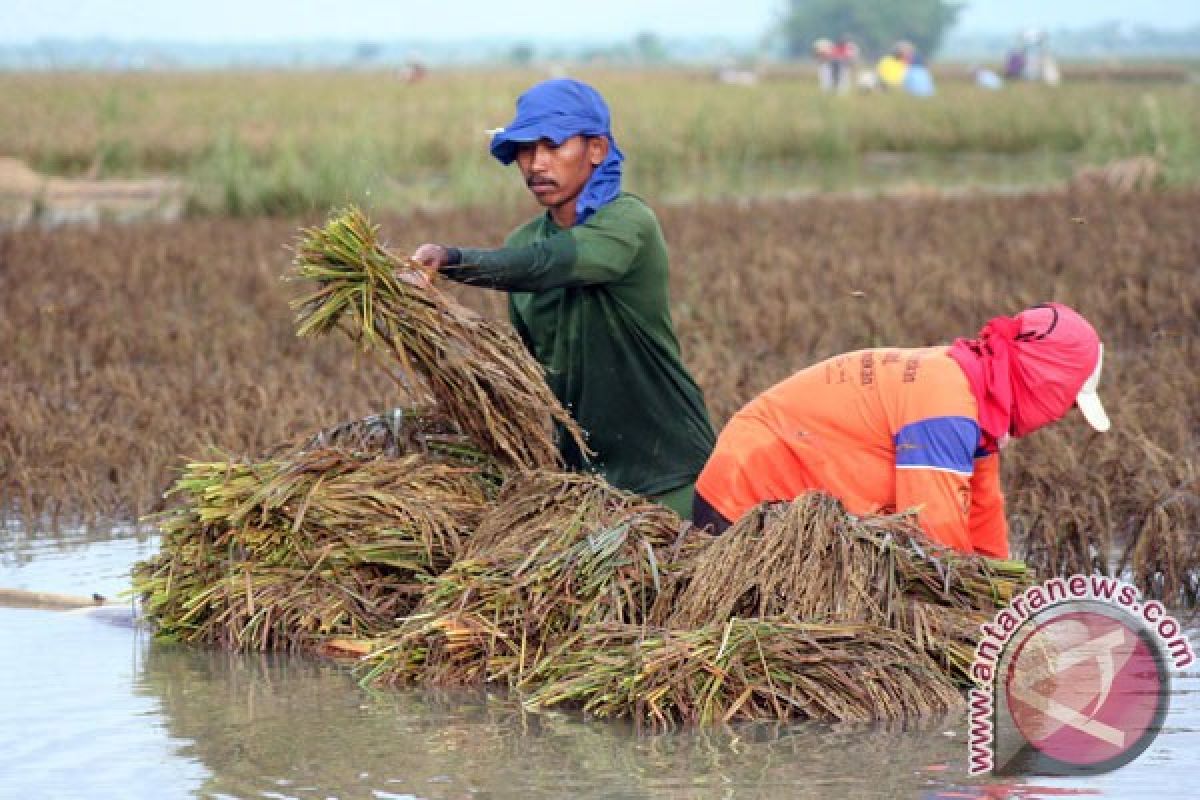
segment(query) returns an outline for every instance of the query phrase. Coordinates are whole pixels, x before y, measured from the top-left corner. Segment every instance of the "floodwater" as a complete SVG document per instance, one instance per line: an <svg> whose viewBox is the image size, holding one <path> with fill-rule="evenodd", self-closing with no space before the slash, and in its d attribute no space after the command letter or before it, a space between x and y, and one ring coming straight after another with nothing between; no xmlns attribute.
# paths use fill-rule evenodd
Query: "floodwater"
<svg viewBox="0 0 1200 800"><path fill-rule="evenodd" d="M1165 729L1139 760L1115 772L1091 778L1038 778L1006 783L967 777L965 712L910 728L762 725L646 736L623 724L587 720L572 712L529 714L504 695L466 692L365 691L343 669L303 658L238 655L157 644L146 633L93 613L0 608L0 798L537 798L541 797L666 798L866 797L979 798L1084 796L1165 798L1192 794L1200 765L1200 673L1176 675ZM64 593L114 595L126 586L129 564L155 551L154 539L130 529L53 537L29 535L12 526L0 530L0 587Z"/></svg>

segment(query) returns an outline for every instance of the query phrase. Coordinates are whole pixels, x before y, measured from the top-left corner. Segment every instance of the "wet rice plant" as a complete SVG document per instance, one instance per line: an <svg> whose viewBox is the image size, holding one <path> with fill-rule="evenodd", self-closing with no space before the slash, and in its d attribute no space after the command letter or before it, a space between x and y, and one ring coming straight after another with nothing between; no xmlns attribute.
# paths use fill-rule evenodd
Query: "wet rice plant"
<svg viewBox="0 0 1200 800"><path fill-rule="evenodd" d="M504 465L527 468L552 467L560 461L548 422L552 421L586 453L582 431L552 394L536 361L512 330L492 323L435 288L430 277L417 265L392 256L379 239L379 230L360 210L352 208L333 214L324 226L306 229L296 248L295 278L315 282L318 287L292 303L298 311L298 335L317 336L341 327L362 351L386 359L385 369L406 395L429 400L437 411L452 420L468 439Z"/></svg>
<svg viewBox="0 0 1200 800"><path fill-rule="evenodd" d="M568 639L527 677L527 707L537 709L571 702L599 717L629 717L652 729L770 719L803 719L845 722L910 719L959 708L962 696L939 668L914 646L911 639L890 629L863 625L831 625L775 619L734 619L693 630L648 630L634 626L593 626Z"/></svg>
<svg viewBox="0 0 1200 800"><path fill-rule="evenodd" d="M418 455L390 458L335 449L317 449L257 464L229 461L189 464L171 492L179 496L177 506L153 519L163 536L159 554L134 566L133 587L163 638L216 644L239 650L310 649L328 637L368 635L414 609L422 594L421 576L435 575L458 558L464 538L478 522L490 490L486 477L473 467L453 466Z"/></svg>

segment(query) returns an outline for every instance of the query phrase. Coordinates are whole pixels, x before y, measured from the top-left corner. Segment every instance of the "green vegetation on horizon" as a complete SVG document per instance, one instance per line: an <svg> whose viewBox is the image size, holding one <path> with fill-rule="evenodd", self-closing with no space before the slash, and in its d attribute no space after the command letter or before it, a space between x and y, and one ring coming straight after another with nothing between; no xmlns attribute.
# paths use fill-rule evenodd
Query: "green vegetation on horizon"
<svg viewBox="0 0 1200 800"><path fill-rule="evenodd" d="M803 58L809 55L813 42L819 38L833 38L847 35L862 48L867 57L878 57L889 51L898 40L909 40L927 58L936 52L943 38L963 9L962 4L945 0L894 0L884 3L873 0L790 0L780 28L790 56Z"/></svg>
<svg viewBox="0 0 1200 800"><path fill-rule="evenodd" d="M119 178L168 173L187 180L193 210L243 214L304 212L354 202L376 207L495 205L524 198L522 183L488 156L486 130L508 122L518 93L544 76L533 71L438 73L411 85L386 72L42 73L0 73L0 106L19 111L0 118L0 155L19 157L45 173ZM1200 180L1200 94L1191 86L1160 83L1077 83L1055 88L1017 84L994 94L947 76L934 99L894 95L821 96L807 73L773 77L753 87L724 85L699 72L581 72L607 96L613 109L615 135L628 156L626 186L649 197L708 197L873 184L891 180L1027 183L1067 178L1076 167L1145 153L1161 160L1165 182L1178 185Z"/></svg>

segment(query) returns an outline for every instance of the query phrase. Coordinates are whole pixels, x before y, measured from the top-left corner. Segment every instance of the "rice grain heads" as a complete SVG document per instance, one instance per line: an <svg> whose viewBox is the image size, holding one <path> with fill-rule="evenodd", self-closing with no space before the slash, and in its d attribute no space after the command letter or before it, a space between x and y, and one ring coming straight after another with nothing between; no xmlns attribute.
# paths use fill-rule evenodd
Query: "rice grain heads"
<svg viewBox="0 0 1200 800"><path fill-rule="evenodd" d="M164 538L159 554L135 566L133 588L143 599L145 613L158 623L160 636L254 650L307 648L326 636L364 636L389 627L397 616L412 612L421 596L421 575L435 574L459 556L464 536L479 522L490 486L476 469L435 462L419 455L386 458L328 448L262 462L222 461L190 464L173 490L184 502L156 519Z"/></svg>
<svg viewBox="0 0 1200 800"><path fill-rule="evenodd" d="M927 541L911 514L855 515L847 513L839 500L823 492L808 492L790 503L764 504L746 515L702 554L662 620L671 627L689 628L732 617L767 617L783 615L806 620L833 620L893 625L903 599L913 597L956 608L994 608L1005 601L1025 577L1024 565L965 556Z"/></svg>
<svg viewBox="0 0 1200 800"><path fill-rule="evenodd" d="M583 432L547 387L541 368L514 334L491 323L435 288L426 273L415 263L398 260L379 240L378 230L357 207L333 214L324 227L306 229L295 248L294 279L316 280L318 288L296 301L299 336L320 335L340 326L363 351L390 358L391 376L417 401L427 392L436 404L471 440L506 466L525 468L551 467L558 463L558 452L547 423L552 419L560 435L572 437L586 453ZM424 386L413 385L412 378L419 378Z"/></svg>
<svg viewBox="0 0 1200 800"><path fill-rule="evenodd" d="M795 719L862 722L885 719L906 719L957 708L963 700L945 674L903 634L880 626L803 623L779 619L734 619L692 630L650 629L626 625L595 625L567 639L525 679L527 707L536 709L574 701L589 713L604 717L630 717L638 724L661 730L681 724L710 724L742 720Z"/></svg>
<svg viewBox="0 0 1200 800"><path fill-rule="evenodd" d="M596 476L540 471L512 477L466 546L463 557L431 582L418 612L391 634L375 654L368 680L385 683L459 684L498 681L514 684L555 646L558 639L590 623L644 624L660 589L672 575L672 554L698 547L709 538L655 502L615 489Z"/></svg>
<svg viewBox="0 0 1200 800"><path fill-rule="evenodd" d="M833 623L884 627L909 634L962 684L967 682L964 648L972 648L978 624L1030 579L1024 564L963 555L927 541L911 514L850 515L834 496L812 491L789 503L763 505L751 512L704 550L661 597L652 619L672 629L692 629L734 618L781 618L808 623Z"/></svg>

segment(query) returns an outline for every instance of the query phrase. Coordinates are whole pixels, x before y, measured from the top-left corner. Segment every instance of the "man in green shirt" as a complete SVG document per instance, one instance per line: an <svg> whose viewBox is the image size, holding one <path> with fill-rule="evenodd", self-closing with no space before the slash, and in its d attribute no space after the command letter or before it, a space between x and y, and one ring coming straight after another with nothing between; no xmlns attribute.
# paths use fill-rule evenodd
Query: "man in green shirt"
<svg viewBox="0 0 1200 800"><path fill-rule="evenodd" d="M654 498L690 518L693 486L714 445L715 438L701 392L683 364L668 307L668 259L665 241L655 215L639 198L620 190L622 155L611 134L608 108L595 89L576 80L558 79L537 84L519 98L514 122L492 135L491 153L505 165L516 161L527 186L547 212L513 231L500 249L471 249L424 243L412 258L458 282L508 291L510 319L527 347L546 370L548 385L585 431L591 458L559 431L561 454L568 469L597 471L615 486Z"/></svg>

